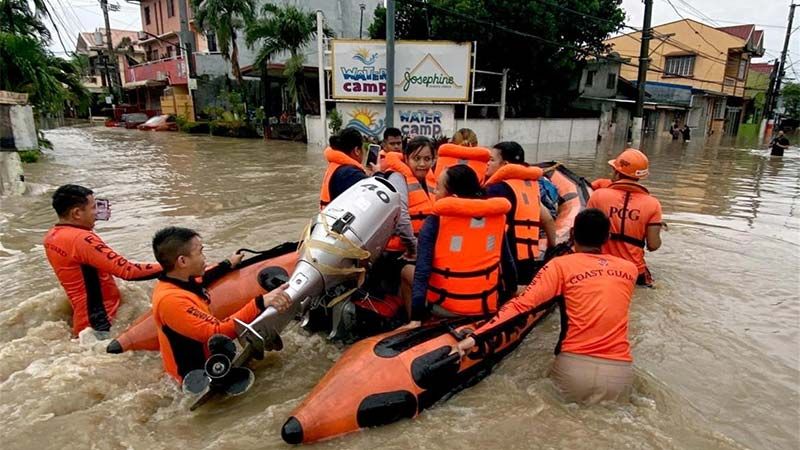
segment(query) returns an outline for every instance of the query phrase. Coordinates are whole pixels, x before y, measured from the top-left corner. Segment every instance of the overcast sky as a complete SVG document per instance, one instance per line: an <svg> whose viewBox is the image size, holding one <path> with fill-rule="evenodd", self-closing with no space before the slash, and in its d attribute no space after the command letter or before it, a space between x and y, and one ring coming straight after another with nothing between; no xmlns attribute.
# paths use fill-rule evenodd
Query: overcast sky
<svg viewBox="0 0 800 450"><path fill-rule="evenodd" d="M671 0L677 9L677 14L666 0L654 0L653 26L681 19L678 13L685 18L692 18L713 26L725 26L737 24L754 23L765 32L765 45L767 52L762 60L771 60L779 57L783 43L791 0ZM55 9L56 23L61 33L67 51L74 51L76 38L78 31L91 31L104 25L98 0L47 0ZM120 12L110 12L112 28L141 30L141 22L138 4L127 3L123 0L109 0L120 5ZM638 28L642 25L644 6L642 0L622 0L622 6L627 16L627 24ZM799 64L795 69L800 70L800 33L796 33L791 37L789 59ZM52 50L62 56L64 51L54 32ZM800 10L798 12L793 28L800 27Z"/></svg>

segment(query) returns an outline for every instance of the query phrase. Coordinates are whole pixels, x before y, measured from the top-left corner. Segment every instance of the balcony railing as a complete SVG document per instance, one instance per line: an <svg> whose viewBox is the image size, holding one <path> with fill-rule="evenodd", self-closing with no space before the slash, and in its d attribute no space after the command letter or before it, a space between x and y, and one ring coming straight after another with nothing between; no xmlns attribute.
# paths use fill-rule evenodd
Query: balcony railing
<svg viewBox="0 0 800 450"><path fill-rule="evenodd" d="M151 80L164 81L171 85L184 84L188 84L188 72L186 66L186 62L183 56L178 56L140 64L127 69L127 82L133 82Z"/></svg>

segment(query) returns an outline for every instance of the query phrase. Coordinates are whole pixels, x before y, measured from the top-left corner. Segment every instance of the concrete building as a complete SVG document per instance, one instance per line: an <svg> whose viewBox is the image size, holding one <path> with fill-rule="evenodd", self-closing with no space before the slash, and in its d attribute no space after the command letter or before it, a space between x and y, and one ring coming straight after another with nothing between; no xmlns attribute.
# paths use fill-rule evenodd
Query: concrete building
<svg viewBox="0 0 800 450"><path fill-rule="evenodd" d="M724 134L735 135L743 118L744 97L750 59L763 56L763 31L757 30L753 24L715 28L690 19L685 19L653 27L654 37L650 44L651 54L651 64L648 72L646 89L655 103L648 111L645 117L645 129L647 133L667 133L673 122L688 123L696 135ZM633 82L637 80L639 50L641 43L641 32L635 32L611 38L605 42L623 57L631 58L631 64L621 68L621 77Z"/></svg>
<svg viewBox="0 0 800 450"><path fill-rule="evenodd" d="M105 103L104 97L109 94L109 88L113 75L113 61L108 58L108 50L106 42L106 33L105 28L98 28L93 32L89 31L79 33L76 42L75 54L86 56L88 60L88 71L82 78L83 84L95 99L95 108ZM138 33L132 30L111 29L111 39L120 72L122 84L128 83L128 68L138 64L144 60L144 51L141 46L137 45Z"/></svg>

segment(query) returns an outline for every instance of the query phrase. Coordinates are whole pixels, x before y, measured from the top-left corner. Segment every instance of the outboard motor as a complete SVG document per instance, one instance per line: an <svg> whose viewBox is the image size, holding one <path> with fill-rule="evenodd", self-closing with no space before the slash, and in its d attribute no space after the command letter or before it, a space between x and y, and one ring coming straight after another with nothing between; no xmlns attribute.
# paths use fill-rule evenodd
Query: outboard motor
<svg viewBox="0 0 800 450"><path fill-rule="evenodd" d="M400 196L386 179L379 178L367 178L354 185L331 202L312 222L307 229L299 251L300 256L286 292L292 301L292 307L280 314L274 307L269 307L259 316L249 324L236 320L239 340L243 347L249 346L253 356L257 358L263 356L263 352L282 349L280 334L289 321L303 313L320 299L333 299L328 306L348 296L363 283L366 270L379 256L393 232L400 213Z"/></svg>

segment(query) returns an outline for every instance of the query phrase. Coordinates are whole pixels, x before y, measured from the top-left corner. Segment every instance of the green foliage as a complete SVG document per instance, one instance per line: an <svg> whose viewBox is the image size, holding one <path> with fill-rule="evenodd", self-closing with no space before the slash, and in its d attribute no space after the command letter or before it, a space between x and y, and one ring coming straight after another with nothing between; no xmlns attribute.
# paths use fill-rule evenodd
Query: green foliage
<svg viewBox="0 0 800 450"><path fill-rule="evenodd" d="M781 96L785 110L785 114L795 119L800 119L800 84L796 83L787 83L781 90Z"/></svg>
<svg viewBox="0 0 800 450"><path fill-rule="evenodd" d="M340 113L335 109L334 109L328 113L328 125L330 130L332 134L338 134L340 131L343 124L342 118Z"/></svg>
<svg viewBox="0 0 800 450"><path fill-rule="evenodd" d="M43 148L51 150L53 149L53 145L51 141L45 137L45 136L42 130L37 130L37 139L39 147L41 150Z"/></svg>
<svg viewBox="0 0 800 450"><path fill-rule="evenodd" d="M229 121L212 121L210 124L210 133L215 136L245 138L255 138L259 137L255 129L248 123L238 120L233 120Z"/></svg>
<svg viewBox="0 0 800 450"><path fill-rule="evenodd" d="M609 35L621 29L625 16L618 0L430 0L423 2L416 0L397 0L396 37L400 39L438 39L458 41L477 41L478 69L500 72L505 68L509 69L509 93L507 101L510 107L525 115L556 115L565 110L578 93L572 87L573 80L580 75L586 56L601 53L607 50L603 42ZM375 10L374 22L369 29L371 38L385 38L385 10L381 6ZM499 83L486 82L488 100L499 100ZM541 40L512 33L508 29L540 37ZM576 11L584 15L568 12L564 8Z"/></svg>
<svg viewBox="0 0 800 450"><path fill-rule="evenodd" d="M184 122L183 124L179 123L179 130L186 133L191 134L210 134L210 122Z"/></svg>
<svg viewBox="0 0 800 450"><path fill-rule="evenodd" d="M223 57L231 63L233 75L240 86L242 82L242 77L238 59L238 47L236 42L238 30L244 29L255 18L256 0L191 0L192 7L195 12L195 20L200 29L214 32L217 40L219 50Z"/></svg>
<svg viewBox="0 0 800 450"><path fill-rule="evenodd" d="M303 10L291 5L278 6L267 3L262 7L262 16L248 26L246 33L246 39L249 46L260 45L255 62L258 66L265 67L269 60L284 51L289 52L290 58L286 61L283 75L287 77L289 92L295 104L300 104L301 112L309 107L310 101L303 71L303 63L304 57L301 52L302 48L311 43L316 37L316 18L315 13ZM332 30L325 28L323 33L327 36L333 36Z"/></svg>
<svg viewBox="0 0 800 450"><path fill-rule="evenodd" d="M21 162L26 163L33 163L38 162L41 152L38 150L25 150L18 152Z"/></svg>
<svg viewBox="0 0 800 450"><path fill-rule="evenodd" d="M80 80L81 67L70 61L55 57L47 48L50 42L50 35L42 20L50 16L43 1L39 0L32 2L35 9L31 10L27 0L6 0L0 3L0 62L0 90L28 93L30 101L41 112L54 113L62 110L66 101L70 101L79 108L84 108L88 105L90 97Z"/></svg>

